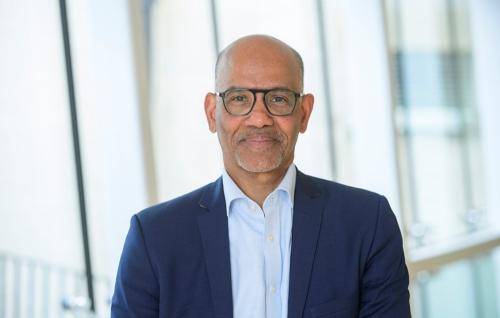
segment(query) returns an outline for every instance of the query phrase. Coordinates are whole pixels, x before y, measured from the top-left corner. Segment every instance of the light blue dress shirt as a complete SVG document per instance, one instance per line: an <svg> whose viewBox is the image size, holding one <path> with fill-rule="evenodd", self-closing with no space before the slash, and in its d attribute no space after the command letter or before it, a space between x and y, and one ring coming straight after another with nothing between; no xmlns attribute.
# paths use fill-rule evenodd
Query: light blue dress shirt
<svg viewBox="0 0 500 318"><path fill-rule="evenodd" d="M291 236L296 170L295 165L291 164L282 180L276 189L267 196L261 209L258 204L246 196L224 170L223 175L223 184L228 222L233 302L233 312L234 318L286 318L288 309L289 271L290 266Z"/></svg>

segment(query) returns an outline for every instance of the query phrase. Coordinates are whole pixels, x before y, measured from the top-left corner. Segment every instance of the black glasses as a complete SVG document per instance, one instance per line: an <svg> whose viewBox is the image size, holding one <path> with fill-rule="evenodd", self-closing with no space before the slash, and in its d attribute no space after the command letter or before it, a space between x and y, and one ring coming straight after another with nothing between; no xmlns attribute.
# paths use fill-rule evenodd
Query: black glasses
<svg viewBox="0 0 500 318"><path fill-rule="evenodd" d="M241 116L249 115L255 105L256 99L256 93L264 93L264 103L267 110L271 115L278 116L286 116L291 114L294 110L298 99L303 95L288 89L281 88L265 89L232 88L222 92L217 92L216 95L221 97L226 111L232 115Z"/></svg>

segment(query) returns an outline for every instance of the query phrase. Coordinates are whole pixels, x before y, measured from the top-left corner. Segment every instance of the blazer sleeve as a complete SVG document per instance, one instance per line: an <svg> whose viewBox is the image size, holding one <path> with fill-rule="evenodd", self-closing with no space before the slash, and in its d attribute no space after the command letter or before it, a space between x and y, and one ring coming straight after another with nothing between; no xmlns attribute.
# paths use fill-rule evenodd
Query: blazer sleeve
<svg viewBox="0 0 500 318"><path fill-rule="evenodd" d="M147 318L159 318L159 284L151 263L139 218L135 214L131 220L130 228L126 238L120 261L116 280L114 293L112 298L111 313L111 318L130 318L134 317Z"/></svg>
<svg viewBox="0 0 500 318"><path fill-rule="evenodd" d="M398 226L394 213L392 211L386 198L381 196L379 202L377 220L373 238L364 271L362 282L361 301L359 317L369 317L400 318L411 317L410 310L408 285L409 281L407 268L405 262L401 233Z"/></svg>

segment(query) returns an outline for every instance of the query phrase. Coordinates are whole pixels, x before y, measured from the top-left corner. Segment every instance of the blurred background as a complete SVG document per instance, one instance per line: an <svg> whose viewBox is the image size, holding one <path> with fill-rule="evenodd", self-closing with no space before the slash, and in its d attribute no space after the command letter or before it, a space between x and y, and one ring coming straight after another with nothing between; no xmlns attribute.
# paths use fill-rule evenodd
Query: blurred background
<svg viewBox="0 0 500 318"><path fill-rule="evenodd" d="M0 318L109 317L109 303L119 258L131 215L150 205L172 198L217 178L223 169L217 138L208 131L203 112L204 94L214 89L213 70L217 52L240 36L257 33L270 34L288 43L302 54L305 64L305 91L316 95L316 103L308 131L299 138L295 164L306 173L386 194L397 216L405 240L407 261L411 274L411 302L414 317L500 317L500 0L211 0L0 0Z"/></svg>

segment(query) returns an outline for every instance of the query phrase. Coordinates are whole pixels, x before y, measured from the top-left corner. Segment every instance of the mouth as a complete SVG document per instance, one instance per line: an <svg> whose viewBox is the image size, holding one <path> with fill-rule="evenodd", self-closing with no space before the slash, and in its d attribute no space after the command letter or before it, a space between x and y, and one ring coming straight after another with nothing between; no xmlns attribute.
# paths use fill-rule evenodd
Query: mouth
<svg viewBox="0 0 500 318"><path fill-rule="evenodd" d="M251 136L253 137L248 137L241 140L240 143L241 144L253 149L258 150L264 149L272 146L280 142L275 138L268 136Z"/></svg>

